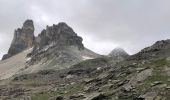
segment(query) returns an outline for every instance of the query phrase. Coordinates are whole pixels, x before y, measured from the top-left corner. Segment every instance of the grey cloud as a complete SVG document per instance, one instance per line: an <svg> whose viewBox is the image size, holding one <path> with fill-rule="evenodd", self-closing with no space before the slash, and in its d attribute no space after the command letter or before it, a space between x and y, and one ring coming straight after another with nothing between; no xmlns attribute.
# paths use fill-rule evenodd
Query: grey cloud
<svg viewBox="0 0 170 100"><path fill-rule="evenodd" d="M99 53L105 54L109 52L117 46L121 46L125 48L128 52L132 54L137 52L141 49L152 44L157 40L166 39L170 37L169 31L170 33L170 6L169 8L170 0L76 0L78 1L72 0L28 0L1 0L0 3L2 5L0 8L0 35L3 39L0 40L0 46L1 48L0 52L3 53L7 50L12 40L13 34L14 29L21 26L24 21L28 18L33 19L35 24L36 30L36 34L40 33L41 30L47 25L57 24L58 22L63 21L69 24L78 34L84 38L84 42L85 46Z"/></svg>

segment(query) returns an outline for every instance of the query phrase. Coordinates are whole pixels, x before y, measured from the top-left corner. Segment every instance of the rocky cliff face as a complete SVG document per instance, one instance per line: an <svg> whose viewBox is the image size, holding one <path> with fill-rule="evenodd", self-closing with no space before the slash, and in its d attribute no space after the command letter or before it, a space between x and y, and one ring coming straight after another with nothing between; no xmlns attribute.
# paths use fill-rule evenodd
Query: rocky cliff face
<svg viewBox="0 0 170 100"><path fill-rule="evenodd" d="M65 23L60 23L56 25L55 24L52 26L47 26L46 29L43 30L38 36L36 40L36 45L34 49L39 50L43 49L46 46L56 46L61 47L72 46L76 46L80 49L84 49L84 44L83 46L82 41L83 39L76 34L71 27L70 27Z"/></svg>
<svg viewBox="0 0 170 100"><path fill-rule="evenodd" d="M51 26L47 26L46 29L42 30L42 32L36 38L35 45L32 52L27 56L31 58L28 62L29 65L34 65L41 62L41 61L48 62L50 63L48 65L44 65L44 67L51 68L53 67L58 68L58 67L63 68L68 67L71 65L86 59L92 59L98 57L99 55L85 48L82 42L84 40L74 32L74 30L65 23L64 24L63 22L56 25L55 24Z"/></svg>
<svg viewBox="0 0 170 100"><path fill-rule="evenodd" d="M37 38L35 42L28 42L29 40L25 41L24 47L30 47L34 44L34 50L29 49L24 51L13 57L8 60L0 61L0 100L12 100L16 99L29 100L40 100L44 99L55 100L170 100L170 79L169 81L170 73L170 40L165 40L159 41L154 44L153 45L142 50L138 53L129 57L127 53L123 49L117 48L110 53L109 56L102 56L98 55L91 51L85 48L82 43L82 38L78 36L69 26L64 23L60 23L57 25L49 26L44 30L41 33ZM32 24L24 24L23 28L16 31L16 34L12 44L10 45L17 49L22 47L24 42L25 38L29 38L29 36L26 37L20 34L28 33L32 33ZM125 58L128 57L128 58L116 63L114 58ZM29 59L26 55L29 53ZM12 51L15 50L10 48Z"/></svg>
<svg viewBox="0 0 170 100"><path fill-rule="evenodd" d="M19 29L15 30L14 35L14 37L10 47L7 54L4 55L2 59L3 60L15 55L16 55L16 54L21 52L27 48L29 48L33 46L35 38L34 35L34 28L33 21L31 20L26 20L24 23L22 28L17 28Z"/></svg>

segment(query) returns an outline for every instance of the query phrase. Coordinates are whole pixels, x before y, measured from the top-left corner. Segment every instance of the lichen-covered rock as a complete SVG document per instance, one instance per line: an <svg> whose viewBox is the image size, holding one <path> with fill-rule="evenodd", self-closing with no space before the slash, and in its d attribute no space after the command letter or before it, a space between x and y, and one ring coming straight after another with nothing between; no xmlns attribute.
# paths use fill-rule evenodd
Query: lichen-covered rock
<svg viewBox="0 0 170 100"><path fill-rule="evenodd" d="M4 55L2 59L3 60L15 55L16 55L16 54L21 52L27 48L29 48L33 46L34 44L35 37L34 36L34 28L33 21L31 20L26 20L24 23L22 28L17 28L19 29L15 30L14 35L14 37L10 47L7 54Z"/></svg>

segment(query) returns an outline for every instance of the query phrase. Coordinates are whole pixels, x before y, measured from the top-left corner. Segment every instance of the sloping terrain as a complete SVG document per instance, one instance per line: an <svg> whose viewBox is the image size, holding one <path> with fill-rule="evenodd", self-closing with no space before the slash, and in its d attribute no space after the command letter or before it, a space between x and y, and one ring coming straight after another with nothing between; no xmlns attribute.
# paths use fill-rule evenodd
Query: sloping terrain
<svg viewBox="0 0 170 100"><path fill-rule="evenodd" d="M113 50L109 56L102 56L95 53L91 51L84 47L82 43L82 38L75 33L66 23L61 23L51 26L47 26L40 34L35 40L32 48L25 48L20 52L7 59L0 61L0 99L5 100L170 100L170 44L170 40L165 40L159 41L154 44L153 45L142 50L138 53L134 55L129 56L125 51L121 49Z"/></svg>
<svg viewBox="0 0 170 100"><path fill-rule="evenodd" d="M26 57L28 53L29 53L33 50L32 49L28 49L24 51L8 59L1 61L0 62L0 79L4 79L9 78L19 72L19 70L24 69L25 69L25 67L27 60L28 60L30 59Z"/></svg>
<svg viewBox="0 0 170 100"><path fill-rule="evenodd" d="M9 81L8 86L1 87L0 92L2 95L3 99L20 98L28 100L170 100L170 82L169 78L170 72L170 62L169 58L170 54L167 52L165 57L165 51L170 50L166 45L165 47L160 49L156 51L158 55L151 57L147 59L133 59L137 54L130 57L127 60L116 63L113 62L111 57L105 57L87 60L74 65L67 69L57 70L46 70L36 73L21 75L17 75L13 77L11 81ZM144 53L140 53L140 55L147 55ZM155 50L149 54L155 53Z"/></svg>
<svg viewBox="0 0 170 100"><path fill-rule="evenodd" d="M18 74L34 73L43 70L53 69L56 70L68 68L73 65L84 60L92 59L102 56L98 54L97 54L92 51L85 48L83 44L82 43L83 39L74 32L74 30L65 23L60 23L56 25L51 26L47 26L37 37L34 37L34 28L33 21L31 20L26 20L23 25L23 27L15 31L13 40L7 54L3 57L2 61L0 61L0 68L2 72L0 75L1 79L4 79L9 78L17 73Z"/></svg>

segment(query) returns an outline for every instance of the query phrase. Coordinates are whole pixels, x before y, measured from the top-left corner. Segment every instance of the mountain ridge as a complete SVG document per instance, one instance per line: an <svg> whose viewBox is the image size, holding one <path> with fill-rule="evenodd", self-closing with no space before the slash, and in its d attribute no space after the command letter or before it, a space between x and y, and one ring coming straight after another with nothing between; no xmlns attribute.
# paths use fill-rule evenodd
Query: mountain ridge
<svg viewBox="0 0 170 100"><path fill-rule="evenodd" d="M108 55L99 55L88 49L82 43L83 39L75 33L73 29L65 23L60 23L56 25L47 26L34 41L34 46L27 48L23 49L16 54L12 56L7 59L0 61L0 99L5 100L13 100L17 99L28 100L170 100L170 81L169 79L170 75L170 40L163 40L155 42L154 44L141 50L141 51L133 55L128 55L122 48L117 48ZM26 31L28 28L30 31L30 27L26 27Z"/></svg>

